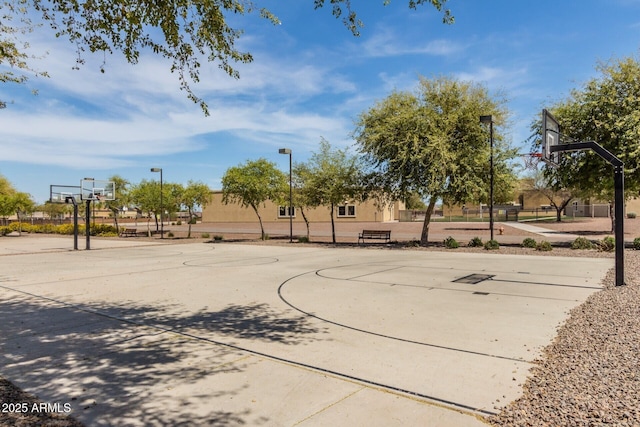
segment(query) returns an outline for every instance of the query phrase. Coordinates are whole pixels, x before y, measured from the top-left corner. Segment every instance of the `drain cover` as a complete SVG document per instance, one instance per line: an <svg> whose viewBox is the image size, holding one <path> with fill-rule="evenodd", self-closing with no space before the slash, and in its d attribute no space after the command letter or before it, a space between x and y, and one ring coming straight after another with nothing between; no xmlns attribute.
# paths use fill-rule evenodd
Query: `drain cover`
<svg viewBox="0 0 640 427"><path fill-rule="evenodd" d="M496 275L480 274L471 274L452 281L455 283L476 284L477 284L486 280L488 280L494 277Z"/></svg>

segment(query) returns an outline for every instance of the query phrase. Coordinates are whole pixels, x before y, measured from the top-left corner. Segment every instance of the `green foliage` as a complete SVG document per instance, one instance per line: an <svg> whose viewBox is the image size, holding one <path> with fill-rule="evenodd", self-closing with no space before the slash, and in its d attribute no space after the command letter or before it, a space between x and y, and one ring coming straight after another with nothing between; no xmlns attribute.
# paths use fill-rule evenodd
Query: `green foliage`
<svg viewBox="0 0 640 427"><path fill-rule="evenodd" d="M600 242L599 241L597 246L599 251L610 252L614 250L615 248L615 238L611 236L606 236Z"/></svg>
<svg viewBox="0 0 640 427"><path fill-rule="evenodd" d="M309 239L307 236L299 236L298 238L298 242L301 243L309 243L310 240Z"/></svg>
<svg viewBox="0 0 640 427"><path fill-rule="evenodd" d="M485 250L496 250L500 248L499 242L495 240L487 240L489 241L485 242L484 247Z"/></svg>
<svg viewBox="0 0 640 427"><path fill-rule="evenodd" d="M546 241L540 241L535 247L536 250L539 251L551 251L553 248L550 242Z"/></svg>
<svg viewBox="0 0 640 427"><path fill-rule="evenodd" d="M206 232L200 234L201 238L207 239L210 238L210 234Z"/></svg>
<svg viewBox="0 0 640 427"><path fill-rule="evenodd" d="M534 240L536 239L530 238L529 237L524 239L521 245L525 248L536 248L537 244L538 243Z"/></svg>
<svg viewBox="0 0 640 427"><path fill-rule="evenodd" d="M640 237L636 237L633 242L633 248L636 250L640 250Z"/></svg>
<svg viewBox="0 0 640 427"><path fill-rule="evenodd" d="M584 237L577 237L571 244L571 249L575 249L586 250L593 249L594 247L593 243L588 239Z"/></svg>
<svg viewBox="0 0 640 427"><path fill-rule="evenodd" d="M564 135L576 141L594 141L624 161L625 173L625 191L629 194L637 194L640 188L640 99L637 95L640 91L640 61L632 56L615 61L598 64L599 76L590 80L579 89L574 90L567 99L553 106L552 112L559 121ZM608 162L587 150L561 154L561 167L556 170L548 169L547 173L555 180L564 183L566 188L579 188L584 197L592 197L599 200L610 201L614 200L614 175Z"/></svg>
<svg viewBox="0 0 640 427"><path fill-rule="evenodd" d="M451 236L449 236L443 242L445 247L449 249L454 249L459 247L459 243Z"/></svg>
<svg viewBox="0 0 640 427"><path fill-rule="evenodd" d="M250 53L238 50L236 43L243 33L242 29L236 28L239 16L256 15L275 25L281 22L274 14L254 0L213 0L191 1L170 0L159 2L125 2L69 0L21 0L3 9L0 46L3 58L11 67L38 74L28 66L27 43L20 43L17 39L19 34L31 31L34 26L31 22L31 17L37 17L50 24L56 36L68 38L76 46L77 54L75 69L84 63L83 52L103 52L105 58L115 52L121 52L129 63L136 64L142 52L147 51L166 59L170 62L170 71L178 76L180 89L184 90L190 100L200 105L204 113L208 115L208 107L204 100L197 96L189 85L193 82L199 82L201 61L205 59L216 64L220 69L233 78L240 78L235 63L249 63L254 59ZM330 0L331 11L336 18L341 17L345 26L355 35L359 34L359 28L363 25L351 7L351 0ZM443 14L443 23L453 23L454 19L449 10L442 8L447 0L408 0L409 7L414 8L418 5L430 4ZM12 71L0 72L0 81L23 83L28 79L25 75L17 75ZM314 0L315 9L323 7L325 0ZM106 62L100 69L103 73L107 68ZM226 20L232 18L233 28ZM20 24L13 24L11 20L17 20ZM4 107L4 103L0 101L0 108Z"/></svg>
<svg viewBox="0 0 640 427"><path fill-rule="evenodd" d="M215 241L221 241L223 240L223 236L221 235L215 235L214 238Z"/></svg>
<svg viewBox="0 0 640 427"><path fill-rule="evenodd" d="M370 176L370 187L384 189L398 199L404 199L412 193L429 200L442 199L451 204L460 203L471 200L487 201L489 196L490 149L488 128L478 120L481 115L491 114L494 122L494 153L496 200L511 198L510 192L515 182L515 174L506 162L517 153L509 148L502 131L507 116L506 99L492 99L484 86L444 77L431 79L421 78L417 94L396 91L360 115L354 135L360 150L366 157L373 170ZM429 216L426 217L420 242L426 246Z"/></svg>
<svg viewBox="0 0 640 427"><path fill-rule="evenodd" d="M636 214L635 212L631 212L627 213L627 218L631 219L635 219L637 215Z"/></svg>
<svg viewBox="0 0 640 427"><path fill-rule="evenodd" d="M171 231L170 230L167 234L168 239L169 238L173 238L174 237L174 233Z"/></svg>
<svg viewBox="0 0 640 427"><path fill-rule="evenodd" d="M469 241L468 246L471 247L483 247L484 243L483 243L481 238L476 236Z"/></svg>
<svg viewBox="0 0 640 427"><path fill-rule="evenodd" d="M277 203L283 199L288 191L288 177L278 169L275 163L260 158L254 161L249 161L239 166L229 168L222 178L222 202L226 204L231 203L237 203L244 207L251 207L258 217L261 228L261 236L264 241L265 234L261 216L258 208L267 200L271 200Z"/></svg>
<svg viewBox="0 0 640 427"><path fill-rule="evenodd" d="M0 236L5 236L11 232L7 226L0 226Z"/></svg>

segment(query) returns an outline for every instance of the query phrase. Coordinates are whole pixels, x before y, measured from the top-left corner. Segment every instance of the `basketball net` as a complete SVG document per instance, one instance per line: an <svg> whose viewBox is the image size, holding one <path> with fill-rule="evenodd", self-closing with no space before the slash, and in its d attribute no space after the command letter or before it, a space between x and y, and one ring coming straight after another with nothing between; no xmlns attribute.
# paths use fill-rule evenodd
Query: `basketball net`
<svg viewBox="0 0 640 427"><path fill-rule="evenodd" d="M529 154L524 154L520 156L523 158L524 164L525 169L530 170L537 170L539 162L542 160L542 153L527 153Z"/></svg>

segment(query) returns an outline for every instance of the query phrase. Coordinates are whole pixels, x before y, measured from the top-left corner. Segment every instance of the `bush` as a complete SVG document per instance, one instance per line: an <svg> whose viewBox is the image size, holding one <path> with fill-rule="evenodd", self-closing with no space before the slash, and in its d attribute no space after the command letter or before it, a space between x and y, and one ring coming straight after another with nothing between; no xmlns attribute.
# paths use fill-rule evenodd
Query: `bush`
<svg viewBox="0 0 640 427"><path fill-rule="evenodd" d="M598 243L598 250L603 251L610 252L614 250L615 248L615 238L611 236L608 236Z"/></svg>
<svg viewBox="0 0 640 427"><path fill-rule="evenodd" d="M309 239L307 236L302 236L298 237L298 242L301 243L309 243L310 240Z"/></svg>
<svg viewBox="0 0 640 427"><path fill-rule="evenodd" d="M215 241L219 241L223 240L223 236L221 235L215 235L214 238Z"/></svg>
<svg viewBox="0 0 640 427"><path fill-rule="evenodd" d="M636 213L632 212L628 212L630 213L627 213L627 218L631 219L635 219L636 217Z"/></svg>
<svg viewBox="0 0 640 427"><path fill-rule="evenodd" d="M8 227L6 226L0 226L0 236L5 236L10 233L10 231Z"/></svg>
<svg viewBox="0 0 640 427"><path fill-rule="evenodd" d="M206 233L201 233L201 238L206 238L204 239L210 238L210 234L205 232Z"/></svg>
<svg viewBox="0 0 640 427"><path fill-rule="evenodd" d="M176 223L176 225L180 226L181 224L182 226L182 221L180 220L179 219Z"/></svg>
<svg viewBox="0 0 640 427"><path fill-rule="evenodd" d="M579 249L586 250L593 249L594 246L592 242L588 239L584 237L578 237L573 241L571 245L571 249Z"/></svg>
<svg viewBox="0 0 640 427"><path fill-rule="evenodd" d="M443 242L445 247L449 249L454 249L459 247L459 243L451 236L449 236Z"/></svg>
<svg viewBox="0 0 640 427"><path fill-rule="evenodd" d="M549 241L540 241L535 247L537 251L551 251L553 248Z"/></svg>
<svg viewBox="0 0 640 427"><path fill-rule="evenodd" d="M525 238L522 243L522 247L527 248L536 248L537 246L537 242L532 238Z"/></svg>
<svg viewBox="0 0 640 427"><path fill-rule="evenodd" d="M499 249L500 245L499 245L498 241L494 240L487 240L489 241L485 242L484 247L485 250L495 250Z"/></svg>
<svg viewBox="0 0 640 427"><path fill-rule="evenodd" d="M481 238L477 237L475 237L471 239L468 244L469 247L482 247L483 245Z"/></svg>
<svg viewBox="0 0 640 427"><path fill-rule="evenodd" d="M634 239L633 244L633 248L636 250L640 250L640 237L638 237Z"/></svg>

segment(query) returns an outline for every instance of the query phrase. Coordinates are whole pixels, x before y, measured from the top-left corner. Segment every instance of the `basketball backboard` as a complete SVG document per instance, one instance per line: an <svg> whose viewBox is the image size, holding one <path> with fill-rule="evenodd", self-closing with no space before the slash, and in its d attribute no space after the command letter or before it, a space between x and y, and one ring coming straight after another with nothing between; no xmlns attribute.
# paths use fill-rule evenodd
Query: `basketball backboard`
<svg viewBox="0 0 640 427"><path fill-rule="evenodd" d="M79 186L55 185L50 185L50 197L49 201L52 203L73 203L73 199L77 203L81 201L81 192Z"/></svg>
<svg viewBox="0 0 640 427"><path fill-rule="evenodd" d="M542 114L542 159L548 164L557 167L559 163L559 152L553 150L553 147L557 146L560 142L561 131L560 130L560 126L557 120L545 109L543 109Z"/></svg>
<svg viewBox="0 0 640 427"><path fill-rule="evenodd" d="M99 180L89 178L81 179L80 192L81 190L81 200L93 200L106 201L115 200L115 185L113 181Z"/></svg>

